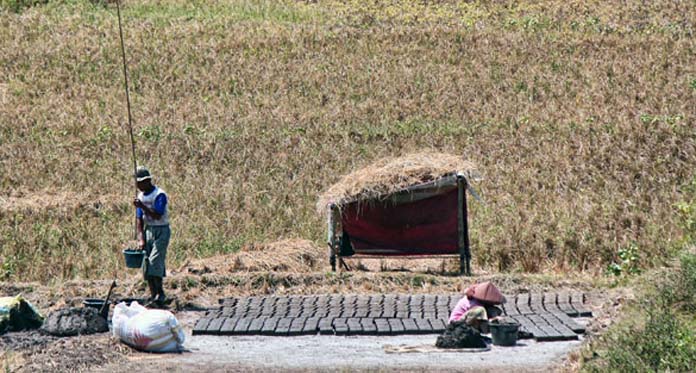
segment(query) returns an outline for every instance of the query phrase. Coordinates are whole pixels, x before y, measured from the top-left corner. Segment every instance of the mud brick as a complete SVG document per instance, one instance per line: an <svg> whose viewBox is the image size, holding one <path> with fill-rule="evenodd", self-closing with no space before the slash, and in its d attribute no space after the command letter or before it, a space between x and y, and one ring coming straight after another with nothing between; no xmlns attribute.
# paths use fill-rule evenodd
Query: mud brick
<svg viewBox="0 0 696 373"><path fill-rule="evenodd" d="M450 301L450 299L449 295L438 295L436 301L436 305L441 306L448 306Z"/></svg>
<svg viewBox="0 0 696 373"><path fill-rule="evenodd" d="M424 296L419 294L415 295L412 295L410 298L409 303L411 306L418 305L422 305L424 300Z"/></svg>
<svg viewBox="0 0 696 373"><path fill-rule="evenodd" d="M374 320L377 330L377 334L391 334L391 329L388 320L383 318L376 318Z"/></svg>
<svg viewBox="0 0 696 373"><path fill-rule="evenodd" d="M240 318L239 319L234 327L234 334L246 334L249 327L251 323L254 318L244 317Z"/></svg>
<svg viewBox="0 0 696 373"><path fill-rule="evenodd" d="M404 331L404 326L401 320L402 319L392 318L387 318L388 322L390 326L391 332L393 334L402 334Z"/></svg>
<svg viewBox="0 0 696 373"><path fill-rule="evenodd" d="M530 308L533 312L538 314L541 313L546 312L543 306L543 294L542 294L538 292L533 292L531 293L530 294Z"/></svg>
<svg viewBox="0 0 696 373"><path fill-rule="evenodd" d="M302 302L302 297L294 296L293 296L289 298L289 304L292 305L300 305Z"/></svg>
<svg viewBox="0 0 696 373"><path fill-rule="evenodd" d="M364 334L376 334L377 332L377 328L373 318L361 318L360 321L363 331Z"/></svg>
<svg viewBox="0 0 696 373"><path fill-rule="evenodd" d="M529 319L524 315L516 315L510 317L518 322L522 328L532 334L536 338L540 337L544 338L547 334L541 330Z"/></svg>
<svg viewBox="0 0 696 373"><path fill-rule="evenodd" d="M249 306L252 307L258 307L262 306L265 301L265 298L263 297L258 297L254 296L249 298Z"/></svg>
<svg viewBox="0 0 696 373"><path fill-rule="evenodd" d="M289 310L285 316L285 317L296 318L301 316L302 315L302 311L300 310L291 310L293 309Z"/></svg>
<svg viewBox="0 0 696 373"><path fill-rule="evenodd" d="M352 305L356 304L357 300L357 296L355 295L348 295L344 297L342 304L347 305Z"/></svg>
<svg viewBox="0 0 696 373"><path fill-rule="evenodd" d="M341 312L340 317L345 318L351 318L355 316L356 312L356 310L354 309L345 309Z"/></svg>
<svg viewBox="0 0 696 373"><path fill-rule="evenodd" d="M579 315L577 311L571 306L570 301L570 295L566 292L561 292L557 294L557 304L560 310L567 314L568 316L575 317Z"/></svg>
<svg viewBox="0 0 696 373"><path fill-rule="evenodd" d="M423 299L423 304L426 305L434 305L436 302L436 297L437 296L428 294L429 295L425 295Z"/></svg>
<svg viewBox="0 0 696 373"><path fill-rule="evenodd" d="M273 335L278 322L279 318L275 317L268 317L270 318L265 318L264 321L262 328L261 326L260 334L265 335Z"/></svg>
<svg viewBox="0 0 696 373"><path fill-rule="evenodd" d="M312 308L308 308L306 309L302 309L302 311L301 316L307 318L316 316L316 309Z"/></svg>
<svg viewBox="0 0 696 373"><path fill-rule="evenodd" d="M252 318L257 318L262 316L261 310L256 309L258 310L249 310L245 315L245 317Z"/></svg>
<svg viewBox="0 0 696 373"><path fill-rule="evenodd" d="M343 318L339 317L334 319L332 324L336 335L344 335L348 334L348 331L347 318Z"/></svg>
<svg viewBox="0 0 696 373"><path fill-rule="evenodd" d="M231 307L235 306L238 300L236 299L238 298L227 298L219 300L219 303L224 307Z"/></svg>
<svg viewBox="0 0 696 373"><path fill-rule="evenodd" d="M363 329L359 318L348 318L346 322L348 327L348 334L352 335L356 335L363 334Z"/></svg>
<svg viewBox="0 0 696 373"><path fill-rule="evenodd" d="M417 319L413 319L417 325L418 329L421 334L428 334L433 333L433 329L431 324L430 324L429 320L420 318L415 318Z"/></svg>
<svg viewBox="0 0 696 373"><path fill-rule="evenodd" d="M208 325L207 330L206 328L207 334L219 334L219 332L223 323L228 319L223 317L219 317L212 320L211 321Z"/></svg>
<svg viewBox="0 0 696 373"><path fill-rule="evenodd" d="M274 311L274 316L279 317L286 317L290 311L290 309L285 306L276 306L275 310Z"/></svg>
<svg viewBox="0 0 696 373"><path fill-rule="evenodd" d="M302 332L305 334L316 334L318 330L318 325L320 318L316 317L309 317L311 318L307 318L303 327Z"/></svg>
<svg viewBox="0 0 696 373"><path fill-rule="evenodd" d="M208 318L213 319L219 317L223 317L221 309L217 310L213 310L206 312L205 317Z"/></svg>
<svg viewBox="0 0 696 373"><path fill-rule="evenodd" d="M342 303L342 297L338 296L331 296L328 303L331 307L336 307L341 305Z"/></svg>
<svg viewBox="0 0 696 373"><path fill-rule="evenodd" d="M236 324L239 319L239 317L229 317L231 318L226 318L226 319L221 326L219 333L221 335L231 335L235 334L234 332L234 328Z"/></svg>
<svg viewBox="0 0 696 373"><path fill-rule="evenodd" d="M519 294L516 299L516 303L519 313L525 315L534 313L529 306L529 294L525 293L521 294Z"/></svg>
<svg viewBox="0 0 696 373"><path fill-rule="evenodd" d="M299 318L296 318L292 320L289 330L288 335L298 335L302 334L304 326L305 323L307 319L303 317Z"/></svg>
<svg viewBox="0 0 696 373"><path fill-rule="evenodd" d="M260 313L261 316L267 317L271 316L275 314L275 310L272 306L268 305L266 306L264 306Z"/></svg>
<svg viewBox="0 0 696 373"><path fill-rule="evenodd" d="M583 293L574 292L570 294L571 301L570 299L571 305L577 312L580 317L591 317L592 313L589 309L585 307L584 302L585 302L585 298Z"/></svg>
<svg viewBox="0 0 696 373"><path fill-rule="evenodd" d="M206 334L208 325L212 320L212 318L200 318L196 323L192 331L192 335L197 335Z"/></svg>
<svg viewBox="0 0 696 373"><path fill-rule="evenodd" d="M318 323L318 328L321 335L333 335L334 331L332 323L333 323L333 319L331 318L321 318Z"/></svg>
<svg viewBox="0 0 696 373"><path fill-rule="evenodd" d="M402 322L404 327L404 333L413 334L419 333L421 331L420 330L417 325L415 319L414 319L404 318L406 319L401 319Z"/></svg>
<svg viewBox="0 0 696 373"><path fill-rule="evenodd" d="M410 302L411 296L409 295L402 295L399 297L399 301L398 304L401 305L405 306L407 307Z"/></svg>
<svg viewBox="0 0 696 373"><path fill-rule="evenodd" d="M380 294L376 295L372 295L370 300L370 304L380 305L384 303L385 296L383 294Z"/></svg>
<svg viewBox="0 0 696 373"><path fill-rule="evenodd" d="M557 318L552 314L548 313L545 313L538 315L542 318L552 327L558 332L558 334L562 340L574 340L578 339L577 334L572 330L566 326Z"/></svg>
<svg viewBox="0 0 696 373"><path fill-rule="evenodd" d="M241 297L243 298L238 298L237 303L235 306L238 308L248 308L249 304L250 304L252 299L249 297Z"/></svg>
<svg viewBox="0 0 696 373"><path fill-rule="evenodd" d="M561 312L557 312L552 314L563 324L574 332L580 334L585 333L586 329L583 325L579 324L565 313Z"/></svg>
<svg viewBox="0 0 696 373"><path fill-rule="evenodd" d="M290 300L290 298L283 296L277 296L279 297L275 297L275 304L289 304Z"/></svg>
<svg viewBox="0 0 696 373"><path fill-rule="evenodd" d="M315 296L307 296L302 299L302 305L305 306L313 306L315 305L317 301L317 297Z"/></svg>
<svg viewBox="0 0 696 373"><path fill-rule="evenodd" d="M265 317L258 317L260 318L256 318L252 319L247 331L247 334L260 334L262 331L263 326L267 318Z"/></svg>
<svg viewBox="0 0 696 373"><path fill-rule="evenodd" d="M292 321L293 319L288 317L284 317L279 319L275 329L275 335L288 335Z"/></svg>
<svg viewBox="0 0 696 373"><path fill-rule="evenodd" d="M439 319L429 319L430 322L433 328L433 332L439 333L443 332L446 328L446 324L443 320Z"/></svg>
<svg viewBox="0 0 696 373"><path fill-rule="evenodd" d="M233 307L222 307L221 311L220 313L222 317L230 317L234 316L237 310Z"/></svg>
<svg viewBox="0 0 696 373"><path fill-rule="evenodd" d="M543 304L544 308L547 312L554 313L563 312L558 308L557 301L557 293L556 293L547 292L543 293Z"/></svg>
<svg viewBox="0 0 696 373"><path fill-rule="evenodd" d="M558 331L557 331L542 318L538 315L533 314L531 315L526 315L528 319L532 321L537 328L543 333L539 335L535 335L535 338L539 341L552 341L563 340L563 338Z"/></svg>
<svg viewBox="0 0 696 373"><path fill-rule="evenodd" d="M511 316L516 315L520 315L520 314L515 303L515 298L512 298L512 302L510 302L504 305L504 310L506 314Z"/></svg>

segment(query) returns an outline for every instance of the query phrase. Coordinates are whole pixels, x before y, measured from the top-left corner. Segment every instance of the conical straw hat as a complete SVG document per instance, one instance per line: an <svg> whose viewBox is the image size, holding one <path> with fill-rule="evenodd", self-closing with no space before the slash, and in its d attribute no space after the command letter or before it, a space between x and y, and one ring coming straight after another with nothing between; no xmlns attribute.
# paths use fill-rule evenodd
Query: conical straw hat
<svg viewBox="0 0 696 373"><path fill-rule="evenodd" d="M485 282L473 285L466 289L465 293L468 297L490 304L502 304L506 302L505 298L497 288L495 285L490 282Z"/></svg>

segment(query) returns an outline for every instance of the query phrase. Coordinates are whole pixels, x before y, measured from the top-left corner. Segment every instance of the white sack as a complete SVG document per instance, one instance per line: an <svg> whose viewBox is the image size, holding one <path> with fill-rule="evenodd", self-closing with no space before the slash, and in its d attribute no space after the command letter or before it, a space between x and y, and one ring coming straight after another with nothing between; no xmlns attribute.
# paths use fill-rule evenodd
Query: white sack
<svg viewBox="0 0 696 373"><path fill-rule="evenodd" d="M134 301L129 307L123 302L116 305L112 319L113 335L118 337L123 342L137 349L152 352L174 352L182 350L185 337L183 329L171 312L163 310L149 310Z"/></svg>

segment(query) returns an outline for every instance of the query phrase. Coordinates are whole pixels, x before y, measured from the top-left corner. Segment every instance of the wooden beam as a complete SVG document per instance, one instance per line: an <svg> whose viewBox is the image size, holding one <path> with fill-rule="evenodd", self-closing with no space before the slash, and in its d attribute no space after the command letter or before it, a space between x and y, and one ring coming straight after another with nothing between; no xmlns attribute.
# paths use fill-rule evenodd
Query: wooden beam
<svg viewBox="0 0 696 373"><path fill-rule="evenodd" d="M458 230L457 228L458 238L458 245L460 261L460 274L465 275L469 275L467 272L466 259L465 238L464 240L465 230L465 214L464 209L465 199L464 184L463 177L458 176L457 181L458 197L457 212Z"/></svg>
<svg viewBox="0 0 696 373"><path fill-rule="evenodd" d="M336 231L335 233L336 225L336 207L333 203L329 207L328 217L327 220L328 228L327 230L328 234L327 241L329 248L328 254L329 258L329 262L331 266L332 271L336 272Z"/></svg>

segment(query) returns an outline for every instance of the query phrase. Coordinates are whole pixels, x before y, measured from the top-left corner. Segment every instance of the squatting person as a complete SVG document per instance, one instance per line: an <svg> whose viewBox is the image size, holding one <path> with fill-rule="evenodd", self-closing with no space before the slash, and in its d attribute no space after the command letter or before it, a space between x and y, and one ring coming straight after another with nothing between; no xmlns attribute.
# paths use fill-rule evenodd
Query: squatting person
<svg viewBox="0 0 696 373"><path fill-rule="evenodd" d="M137 168L135 176L139 192L134 202L136 209L137 225L137 236L139 248L145 251L145 255L142 266L144 278L148 285L151 295L150 301L162 305L166 299L163 287L163 278L166 274L165 261L171 234L168 215L168 200L165 191L152 184L152 177L148 169L142 166Z"/></svg>

